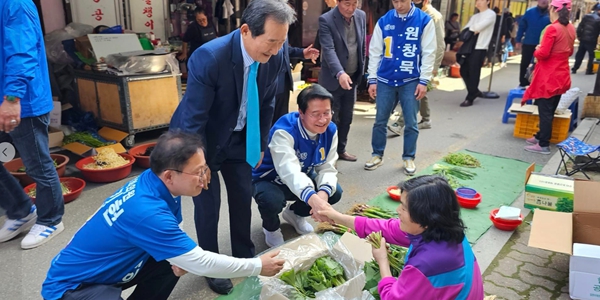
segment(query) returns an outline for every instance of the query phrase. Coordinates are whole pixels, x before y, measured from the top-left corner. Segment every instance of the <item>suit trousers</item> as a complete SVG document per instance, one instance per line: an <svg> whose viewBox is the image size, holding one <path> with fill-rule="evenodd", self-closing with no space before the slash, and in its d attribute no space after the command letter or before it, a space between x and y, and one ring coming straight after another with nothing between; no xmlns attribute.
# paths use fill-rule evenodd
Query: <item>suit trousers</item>
<svg viewBox="0 0 600 300"><path fill-rule="evenodd" d="M252 186L252 178L251 167L246 161L246 132L245 128L241 131L234 131L231 136L227 145L219 150L214 161L208 163L211 170L211 179L208 190L204 190L201 194L193 198L195 209L195 220L196 232L199 246L208 251L219 253L218 238L218 226L221 201L221 193L219 172L223 178L226 187L229 212L229 219L232 256L240 258L252 258L255 254L255 248L250 236L251 220Z"/></svg>
<svg viewBox="0 0 600 300"><path fill-rule="evenodd" d="M474 50L467 58L463 64L460 69L460 74L466 86L468 92L466 100L472 101L476 98L481 94L479 87L481 71L482 66L486 56L486 50Z"/></svg>
<svg viewBox="0 0 600 300"><path fill-rule="evenodd" d="M525 77L528 66L530 65L532 60L536 45L529 45L523 44L522 47L521 53L522 55L520 65L520 73L519 77L520 83L519 85L522 87L526 87L526 86L530 85L530 83Z"/></svg>
<svg viewBox="0 0 600 300"><path fill-rule="evenodd" d="M347 144L348 136L353 117L353 112L357 94L357 87L354 83L349 91L340 87L334 91L330 91L332 94L334 99L332 108L334 113L333 118L334 123L337 125L338 131L338 146L337 150L339 154L345 153Z"/></svg>
<svg viewBox="0 0 600 300"><path fill-rule="evenodd" d="M574 71L577 71L581 65L583 60L586 53L588 53L588 60L587 64L586 73L593 73L593 64L595 59L595 55L594 51L596 47L596 42L580 42L577 52L575 56L575 62L573 68Z"/></svg>
<svg viewBox="0 0 600 300"><path fill-rule="evenodd" d="M284 91L276 95L275 102L273 119L271 124L275 124L279 118L288 113L289 113L289 102L291 86L288 80L284 80Z"/></svg>

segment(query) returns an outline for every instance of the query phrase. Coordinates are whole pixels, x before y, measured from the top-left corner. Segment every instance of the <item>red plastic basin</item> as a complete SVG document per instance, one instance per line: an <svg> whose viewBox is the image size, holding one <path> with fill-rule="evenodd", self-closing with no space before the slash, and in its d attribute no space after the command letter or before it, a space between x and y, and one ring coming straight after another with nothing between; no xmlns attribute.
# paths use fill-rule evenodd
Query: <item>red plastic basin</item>
<svg viewBox="0 0 600 300"><path fill-rule="evenodd" d="M80 160L76 163L76 167L81 171L85 180L92 182L104 183L109 182L114 182L126 178L130 174L132 170L132 166L135 161L134 157L128 154L124 153L119 153L119 155L130 161L126 164L115 168L107 169L96 170L90 169L86 169L82 166L95 162L94 161L93 157L87 157Z"/></svg>
<svg viewBox="0 0 600 300"><path fill-rule="evenodd" d="M392 200L397 201L399 202L401 198L400 195L399 195L392 193L392 190L398 190L399 193L400 189L396 186L391 186L387 188L387 191L389 195Z"/></svg>
<svg viewBox="0 0 600 300"><path fill-rule="evenodd" d="M21 158L17 158L5 163L4 162L4 167L18 180L23 187L33 184L35 181L29 176L24 172L18 172L17 170L24 166L23 162ZM69 157L59 154L50 154L52 160L56 160L57 165L56 168L59 177L65 176L64 175L67 165L69 161Z"/></svg>
<svg viewBox="0 0 600 300"><path fill-rule="evenodd" d="M60 177L60 182L64 184L71 192L63 195L64 203L68 203L78 198L81 194L86 185L85 181L79 178L71 177ZM24 188L26 194L36 187L36 183L34 183ZM33 204L35 201L36 197L31 197Z"/></svg>
<svg viewBox="0 0 600 300"><path fill-rule="evenodd" d="M145 156L143 155L149 147L154 147L156 144L156 142L152 142L154 143L149 143L136 146L130 149L128 152L131 155L136 159L135 163L139 166L143 168L150 168L150 158L149 156Z"/></svg>
<svg viewBox="0 0 600 300"><path fill-rule="evenodd" d="M476 208L481 201L481 197L482 198L480 193L476 193L474 197L472 198L467 198L460 196L457 192L456 194L457 200L460 206L467 209L472 209Z"/></svg>
<svg viewBox="0 0 600 300"><path fill-rule="evenodd" d="M490 219L496 228L506 231L511 231L515 230L518 226L522 224L523 217L522 213L520 216L520 220L511 220L495 218L495 216L499 210L499 208L497 208L490 211Z"/></svg>

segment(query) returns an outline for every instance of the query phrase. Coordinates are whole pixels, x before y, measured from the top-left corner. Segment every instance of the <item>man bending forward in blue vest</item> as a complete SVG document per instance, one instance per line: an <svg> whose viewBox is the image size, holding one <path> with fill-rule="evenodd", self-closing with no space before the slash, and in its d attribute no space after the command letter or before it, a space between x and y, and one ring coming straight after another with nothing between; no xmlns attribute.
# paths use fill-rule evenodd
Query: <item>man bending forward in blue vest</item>
<svg viewBox="0 0 600 300"><path fill-rule="evenodd" d="M312 232L313 228L305 219L311 215L317 221L330 221L327 217L317 214L322 209L341 200L342 190L337 181L337 172L335 165L338 158L338 135L336 125L331 122L333 113L331 109L332 95L324 88L316 83L302 91L297 98L299 110L283 116L275 123L269 134L269 151L265 151L263 162L258 169L253 170L253 193L261 215L266 244L271 247L282 245L284 241L280 228L279 214L285 208L282 215L284 220L293 226L299 235ZM287 201L295 202L286 208Z"/></svg>
<svg viewBox="0 0 600 300"><path fill-rule="evenodd" d="M370 42L368 74L369 84L369 93L372 98L377 97L377 112L372 134L372 157L365 165L365 170L374 170L383 164L383 156L386 144L387 122L392 111L399 101L405 121L403 153L404 170L407 175L415 174L416 168L414 163L418 133L417 115L420 105L419 100L426 96L427 86L431 78L435 60L436 42L435 26L430 16L414 6L410 0L392 0L394 8L379 19L376 25Z"/></svg>

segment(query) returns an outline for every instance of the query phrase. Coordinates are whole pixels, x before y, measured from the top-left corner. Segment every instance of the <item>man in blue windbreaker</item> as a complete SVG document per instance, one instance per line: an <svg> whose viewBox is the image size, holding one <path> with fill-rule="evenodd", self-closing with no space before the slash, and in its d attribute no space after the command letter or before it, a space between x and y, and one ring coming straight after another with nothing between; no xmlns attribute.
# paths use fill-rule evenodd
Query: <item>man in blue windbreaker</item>
<svg viewBox="0 0 600 300"><path fill-rule="evenodd" d="M11 0L0 3L0 40L2 44L0 48L0 87L2 91L0 98L0 134L9 133L23 161L27 173L36 183L36 205L34 205L13 176L0 164L0 206L6 210L7 219L0 230L0 242L11 240L22 232L32 228L21 242L21 248L28 249L39 247L64 230L62 219L64 208L62 191L57 172L49 153L48 136L49 114L53 107L44 42L38 12L32 0Z"/></svg>
<svg viewBox="0 0 600 300"><path fill-rule="evenodd" d="M526 72L527 68L531 63L536 46L539 44L541 34L545 27L550 24L548 8L549 0L539 0L536 7L529 8L519 22L518 26L518 30L516 38L516 48L521 50L522 55L520 65L519 88L524 89L531 83L526 78Z"/></svg>
<svg viewBox="0 0 600 300"><path fill-rule="evenodd" d="M338 158L337 146L338 142L337 126L331 121L333 113L331 109L332 96L322 85L314 84L301 91L297 99L299 111L282 116L274 125L269 134L269 151L265 152L262 165L253 171L253 194L261 215L266 244L271 247L282 245L284 241L280 228L279 214L286 206L288 201L294 201L282 214L283 219L293 226L299 235L313 232L313 227L306 221L306 217L312 215L317 221L328 221L316 213L322 209L341 200L342 190L337 181L337 171L335 165Z"/></svg>

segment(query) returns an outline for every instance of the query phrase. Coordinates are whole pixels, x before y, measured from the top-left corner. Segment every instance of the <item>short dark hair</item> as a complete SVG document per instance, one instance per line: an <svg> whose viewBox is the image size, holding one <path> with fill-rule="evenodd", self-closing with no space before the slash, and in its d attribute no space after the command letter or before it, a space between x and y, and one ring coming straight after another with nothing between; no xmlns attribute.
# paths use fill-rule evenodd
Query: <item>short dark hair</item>
<svg viewBox="0 0 600 300"><path fill-rule="evenodd" d="M452 13L450 17L450 19L455 18L453 17L457 17L460 15L457 13Z"/></svg>
<svg viewBox="0 0 600 300"><path fill-rule="evenodd" d="M200 7L196 7L198 8L195 8L194 13L194 15L203 14L207 15L206 14L206 13L204 9L205 8Z"/></svg>
<svg viewBox="0 0 600 300"><path fill-rule="evenodd" d="M308 106L308 102L315 99L329 100L331 105L333 101L333 95L328 92L325 88L318 84L313 84L305 88L300 92L297 98L297 104L301 112L305 113Z"/></svg>
<svg viewBox="0 0 600 300"><path fill-rule="evenodd" d="M241 24L247 24L249 28L253 38L264 34L264 26L267 18L272 18L275 22L283 24L291 24L296 21L295 10L288 5L286 0L252 0L244 10L241 19Z"/></svg>
<svg viewBox="0 0 600 300"><path fill-rule="evenodd" d="M154 174L159 175L166 170L177 170L181 171L185 166L190 158L200 150L204 149L202 140L198 135L186 133L176 130L178 131L168 131L160 136L155 147L150 156L150 168Z"/></svg>
<svg viewBox="0 0 600 300"><path fill-rule="evenodd" d="M425 175L406 180L399 185L401 190L406 193L408 200L408 211L413 222L417 223L422 226L426 230L422 233L422 237L425 242L433 241L437 242L444 241L457 243L461 243L465 236L464 232L466 228L460 217L460 208L454 191L450 186L445 178L437 175Z"/></svg>

